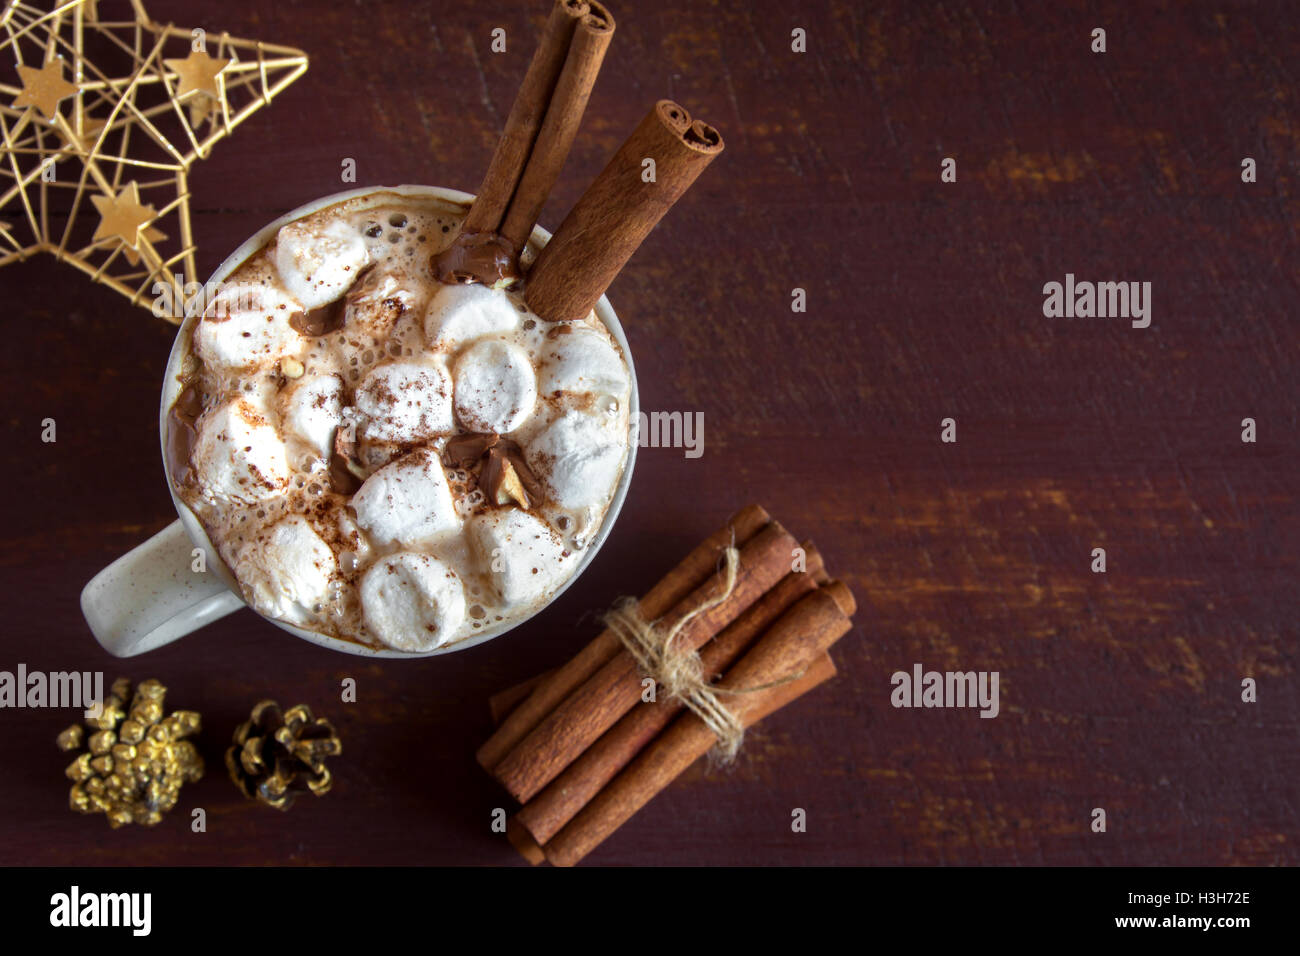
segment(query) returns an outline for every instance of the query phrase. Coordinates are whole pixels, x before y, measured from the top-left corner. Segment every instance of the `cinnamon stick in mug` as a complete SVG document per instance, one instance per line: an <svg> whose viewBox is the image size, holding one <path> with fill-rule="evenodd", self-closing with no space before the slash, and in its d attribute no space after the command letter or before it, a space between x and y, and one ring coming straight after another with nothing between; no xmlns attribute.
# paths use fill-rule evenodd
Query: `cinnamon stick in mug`
<svg viewBox="0 0 1300 956"><path fill-rule="evenodd" d="M615 28L613 18L605 8L593 0L588 0L589 12L577 22L565 62L522 175L500 228L501 235L517 253L523 250L570 151Z"/></svg>
<svg viewBox="0 0 1300 956"><path fill-rule="evenodd" d="M477 750L476 759L489 772L549 714L620 651L623 645L613 632L606 629L573 658L556 670L504 719L495 733ZM749 505L732 516L724 526L691 551L686 557L640 599L637 607L646 619L655 620L670 610L706 581L716 570L723 551L729 545L743 546L772 520L761 506Z"/></svg>
<svg viewBox="0 0 1300 956"><path fill-rule="evenodd" d="M578 320L591 311L641 242L707 166L725 148L720 134L708 124L692 119L684 108L669 100L659 100L584 193L538 256L526 278L525 300L530 309L547 321ZM653 160L654 181L647 180L647 160Z"/></svg>
<svg viewBox="0 0 1300 956"><path fill-rule="evenodd" d="M576 25L591 10L586 0L555 0L538 45L507 119L504 131L461 231L463 235L498 231L524 170L566 60Z"/></svg>
<svg viewBox="0 0 1300 956"><path fill-rule="evenodd" d="M730 670L719 686L724 689L766 688L758 691L723 696L724 703L746 728L756 722L769 703L793 682L781 683L796 675L808 676L809 668L852 626L841 603L846 596L853 607L847 590L835 582L804 597ZM716 743L714 732L693 713L684 713L588 804L559 834L543 847L547 860L558 866L574 865L602 842Z"/></svg>
<svg viewBox="0 0 1300 956"><path fill-rule="evenodd" d="M516 819L541 844L549 840L686 707L678 698L667 698L634 707L518 813ZM705 679L711 681L723 673L750 644L798 600L818 587L817 578L824 568L821 556L811 542L803 543L807 558L806 570L792 572L701 649L700 656Z"/></svg>
<svg viewBox="0 0 1300 956"><path fill-rule="evenodd" d="M530 800L641 700L643 675L630 652L621 651L576 690L496 765L491 774L522 804ZM797 543L777 522L772 522L739 551L739 566L733 591L726 601L690 619L674 640L675 649L694 651L738 617L788 573ZM662 620L665 630L718 597L725 582L721 571L688 596Z"/></svg>

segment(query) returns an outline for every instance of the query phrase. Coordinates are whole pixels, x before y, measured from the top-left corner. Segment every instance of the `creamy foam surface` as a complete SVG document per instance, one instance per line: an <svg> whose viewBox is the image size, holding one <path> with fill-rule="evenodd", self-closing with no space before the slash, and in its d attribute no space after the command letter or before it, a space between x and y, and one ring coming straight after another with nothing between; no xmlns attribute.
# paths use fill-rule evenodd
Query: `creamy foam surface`
<svg viewBox="0 0 1300 956"><path fill-rule="evenodd" d="M370 646L423 652L531 614L571 577L604 518L628 458L630 378L619 347L593 312L580 322L548 323L528 310L518 289L441 285L428 268L429 259L454 239L467 207L440 199L380 192L337 204L281 228L274 240L235 271L194 329L181 379L202 400L190 448L191 478L176 489L199 518L252 605L270 617ZM488 454L474 463L446 454L449 439L486 433L497 434L532 481L500 483L502 489L527 487L529 494L490 493Z"/></svg>

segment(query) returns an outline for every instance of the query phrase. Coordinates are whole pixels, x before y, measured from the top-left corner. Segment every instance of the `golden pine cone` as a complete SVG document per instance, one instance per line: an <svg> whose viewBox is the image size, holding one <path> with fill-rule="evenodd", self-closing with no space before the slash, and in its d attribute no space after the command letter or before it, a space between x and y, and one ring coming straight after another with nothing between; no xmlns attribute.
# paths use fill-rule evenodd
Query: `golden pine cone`
<svg viewBox="0 0 1300 956"><path fill-rule="evenodd" d="M249 720L236 728L232 746L226 751L226 762L231 778L245 795L280 810L288 810L298 793L307 791L321 797L331 789L333 778L325 763L326 757L341 754L341 743L331 723L326 718L315 718L307 705L299 705L282 712L275 700L263 700L253 707Z"/></svg>
<svg viewBox="0 0 1300 956"><path fill-rule="evenodd" d="M131 823L153 826L176 804L182 783L200 780L205 766L192 742L186 739L199 731L201 720L197 711L176 711L164 717L165 688L158 680L147 680L139 684L132 699L130 680L121 677L114 682L99 717L85 719L84 726L74 724L59 735L56 744L65 752L87 747L66 769L66 775L74 782L69 797L70 808L80 813L104 813L113 829Z"/></svg>

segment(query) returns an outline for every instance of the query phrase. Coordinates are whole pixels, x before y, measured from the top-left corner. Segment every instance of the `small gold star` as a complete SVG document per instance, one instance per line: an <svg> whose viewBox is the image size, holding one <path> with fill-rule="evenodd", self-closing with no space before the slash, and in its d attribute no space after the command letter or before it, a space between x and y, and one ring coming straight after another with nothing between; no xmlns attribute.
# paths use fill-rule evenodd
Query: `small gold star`
<svg viewBox="0 0 1300 956"><path fill-rule="evenodd" d="M199 92L218 99L221 94L217 84L218 76L229 66L232 60L212 58L206 52L192 51L186 59L167 59L163 61L166 67L177 74L180 82L176 94L177 100L195 92Z"/></svg>
<svg viewBox="0 0 1300 956"><path fill-rule="evenodd" d="M53 120L57 113L57 106L60 101L78 91L78 86L65 80L63 76L63 66L61 58L54 58L39 68L23 65L17 65L17 70L22 81L23 88L11 105L16 108L35 106L47 120Z"/></svg>
<svg viewBox="0 0 1300 956"><path fill-rule="evenodd" d="M133 249L138 249L141 227L156 218L157 213L152 205L140 204L137 182L132 181L116 196L91 196L92 200L101 217L101 221L93 237L95 241L116 236L126 245Z"/></svg>
<svg viewBox="0 0 1300 956"><path fill-rule="evenodd" d="M212 98L205 96L191 98L188 104L188 112L190 125L196 132L206 122L210 122L215 118L217 102Z"/></svg>
<svg viewBox="0 0 1300 956"><path fill-rule="evenodd" d="M151 245L155 246L161 241L166 239L167 235L160 230L152 226L148 226L143 229L141 234L143 238L147 239ZM135 266L139 264L141 260L140 252L128 246L123 249L125 257L131 265Z"/></svg>

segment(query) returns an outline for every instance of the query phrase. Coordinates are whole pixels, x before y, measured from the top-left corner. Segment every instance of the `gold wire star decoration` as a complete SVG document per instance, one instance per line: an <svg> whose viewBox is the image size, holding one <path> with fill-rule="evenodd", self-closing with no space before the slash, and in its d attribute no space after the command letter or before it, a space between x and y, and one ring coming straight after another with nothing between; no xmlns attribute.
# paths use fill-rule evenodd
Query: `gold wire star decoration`
<svg viewBox="0 0 1300 956"><path fill-rule="evenodd" d="M234 60L213 58L205 52L192 51L186 59L164 59L164 65L178 75L180 82L176 95L177 99L181 100L193 93L201 93L213 98L219 98L218 78Z"/></svg>
<svg viewBox="0 0 1300 956"><path fill-rule="evenodd" d="M63 99L77 92L78 86L63 79L63 66L61 58L54 58L40 68L18 64L17 70L22 81L22 90L12 104L14 107L35 106L47 120L52 120L57 112L57 105Z"/></svg>
<svg viewBox="0 0 1300 956"><path fill-rule="evenodd" d="M197 283L187 176L191 166L307 70L309 58L299 49L153 22L139 0L103 4L120 8L117 19L106 19L95 0L54 0L48 9L23 0L7 0L0 18L0 267L46 251L148 309L165 286L171 302L181 303Z"/></svg>
<svg viewBox="0 0 1300 956"><path fill-rule="evenodd" d="M98 240L116 236L120 241L134 250L139 247L141 229L156 217L156 211L152 205L140 204L137 184L133 180L117 197L92 195L91 200L100 214L100 222L92 239Z"/></svg>

